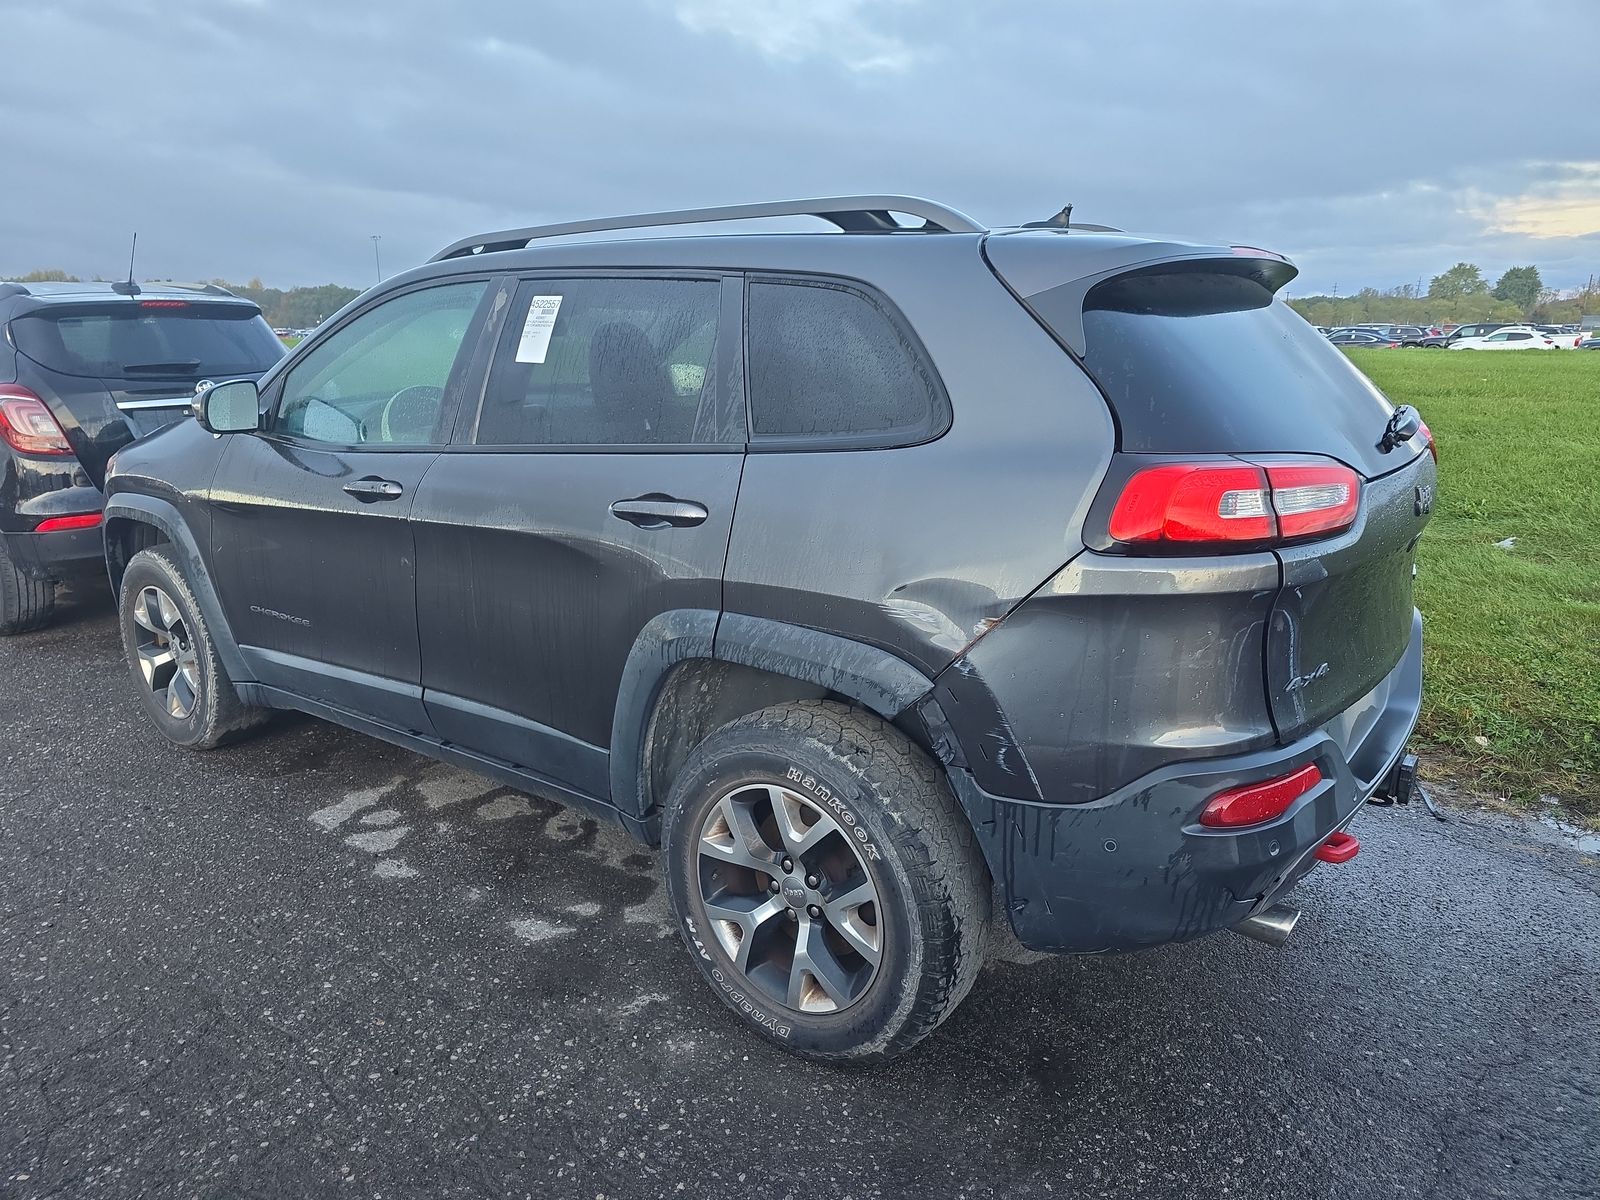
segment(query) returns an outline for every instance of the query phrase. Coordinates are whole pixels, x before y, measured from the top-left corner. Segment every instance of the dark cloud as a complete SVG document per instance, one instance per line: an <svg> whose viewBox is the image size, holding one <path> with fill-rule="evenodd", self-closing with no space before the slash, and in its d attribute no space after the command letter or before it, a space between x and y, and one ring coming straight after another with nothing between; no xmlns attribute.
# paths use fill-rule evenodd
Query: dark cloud
<svg viewBox="0 0 1600 1200"><path fill-rule="evenodd" d="M121 271L130 230L140 230L142 274L184 277L261 277L278 284L370 280L375 232L389 271L414 263L453 238L484 228L609 213L807 194L895 191L933 195L996 225L1045 216L1070 199L1085 220L1280 247L1303 266L1297 290L1413 282L1465 257L1495 271L1532 260L1553 284L1580 283L1600 267L1600 128L1582 108L1593 59L1589 0L1553 0L1512 10L1500 0L1289 5L1261 0L974 4L969 0L660 0L566 4L503 0L444 6L432 0L173 0L0 2L7 66L1 104L0 270L58 265L82 273Z"/></svg>

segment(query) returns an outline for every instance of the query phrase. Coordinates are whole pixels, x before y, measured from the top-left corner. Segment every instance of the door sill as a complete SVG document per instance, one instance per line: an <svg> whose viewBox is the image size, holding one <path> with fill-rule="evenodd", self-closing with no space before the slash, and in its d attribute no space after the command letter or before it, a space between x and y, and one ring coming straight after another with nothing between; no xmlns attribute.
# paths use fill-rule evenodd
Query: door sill
<svg viewBox="0 0 1600 1200"><path fill-rule="evenodd" d="M609 802L519 766L422 733L394 727L328 703L275 686L257 683L243 683L236 685L241 698L245 703L302 712L418 753L481 773L506 785L619 826L637 840L652 846L659 844L659 818L653 817L643 820L623 812Z"/></svg>

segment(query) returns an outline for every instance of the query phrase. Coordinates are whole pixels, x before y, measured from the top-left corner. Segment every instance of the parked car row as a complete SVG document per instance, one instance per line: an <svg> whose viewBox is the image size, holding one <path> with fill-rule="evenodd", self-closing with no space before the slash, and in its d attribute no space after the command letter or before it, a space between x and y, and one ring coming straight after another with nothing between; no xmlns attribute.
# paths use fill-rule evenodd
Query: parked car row
<svg viewBox="0 0 1600 1200"><path fill-rule="evenodd" d="M1414 551L1435 502L1433 438L1415 410L1394 406L1277 295L1297 269L1274 253L1056 226L989 230L949 207L907 197L834 197L478 233L358 298L287 355L248 302L193 290L3 290L6 629L38 625L65 565L109 569L132 684L153 726L177 748L205 751L245 734L278 708L303 711L564 802L659 847L679 932L710 989L749 1029L798 1054L838 1062L890 1058L928 1035L964 997L994 936L1040 951L1094 954L1135 950L1230 929L1281 945L1299 916L1283 899L1307 872L1360 849L1347 828L1369 798L1408 799L1422 681L1421 620L1413 605ZM800 215L821 217L841 233L561 240L556 235Z"/></svg>
<svg viewBox="0 0 1600 1200"><path fill-rule="evenodd" d="M1319 329L1334 345L1395 348L1470 349L1558 349L1600 348L1600 339L1576 327L1533 326L1509 322L1484 322L1455 326L1447 332L1426 330L1416 326L1356 326Z"/></svg>

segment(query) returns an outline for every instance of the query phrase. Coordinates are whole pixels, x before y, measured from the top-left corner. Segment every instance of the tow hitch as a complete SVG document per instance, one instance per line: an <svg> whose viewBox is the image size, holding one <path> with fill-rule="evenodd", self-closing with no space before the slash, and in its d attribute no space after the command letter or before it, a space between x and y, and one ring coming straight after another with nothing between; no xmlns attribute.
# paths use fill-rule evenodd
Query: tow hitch
<svg viewBox="0 0 1600 1200"><path fill-rule="evenodd" d="M1380 785L1368 799L1368 803L1379 806L1408 805L1414 797L1419 798L1432 816L1442 821L1447 819L1418 780L1418 770L1419 760L1417 754L1403 753Z"/></svg>

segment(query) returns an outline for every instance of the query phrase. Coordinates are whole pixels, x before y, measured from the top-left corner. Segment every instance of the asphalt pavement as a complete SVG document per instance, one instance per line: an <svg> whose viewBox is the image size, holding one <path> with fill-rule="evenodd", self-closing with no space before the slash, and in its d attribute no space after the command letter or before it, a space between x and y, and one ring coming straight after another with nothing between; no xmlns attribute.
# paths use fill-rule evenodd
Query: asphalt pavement
<svg viewBox="0 0 1600 1200"><path fill-rule="evenodd" d="M52 629L0 645L0 1197L754 1197L758 1200L899 1197L1592 1197L1600 1195L1600 867L1533 825L1471 812L1437 823L1419 808L1363 813L1355 861L1315 871L1296 894L1307 916L1281 951L1229 935L1134 956L991 964L959 1012L905 1060L870 1072L820 1068L789 1058L744 1032L697 978L667 916L655 855L555 805L313 720L285 716L241 746L197 756L168 748L144 718L124 672L109 601L90 591Z"/></svg>

